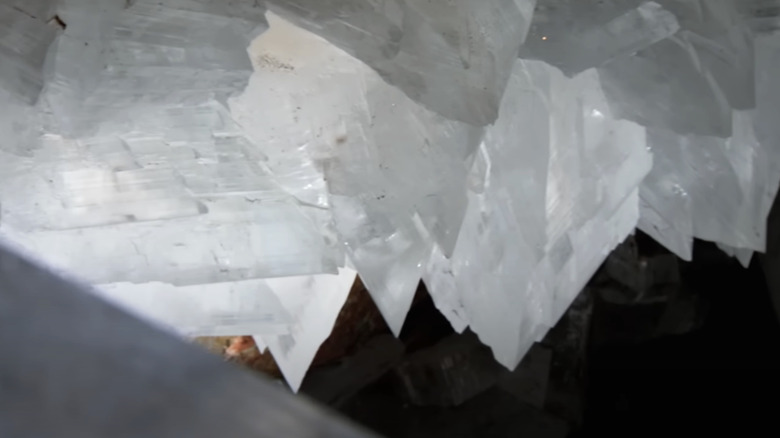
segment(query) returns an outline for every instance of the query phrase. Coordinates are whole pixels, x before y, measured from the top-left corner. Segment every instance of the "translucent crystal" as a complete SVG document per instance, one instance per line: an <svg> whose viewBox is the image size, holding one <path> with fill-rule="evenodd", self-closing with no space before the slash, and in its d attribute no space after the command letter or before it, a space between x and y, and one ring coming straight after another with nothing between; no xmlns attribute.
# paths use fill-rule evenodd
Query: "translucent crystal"
<svg viewBox="0 0 780 438"><path fill-rule="evenodd" d="M288 333L276 335L266 332L256 332L256 339L261 339L262 345L266 345L273 355L276 362L293 391L297 391L320 346L329 337L340 311L348 296L356 277L356 272L348 268L341 268L338 275L319 275L303 277L279 278L266 280L267 286L271 288L284 306L292 316L293 322L288 328Z"/></svg>
<svg viewBox="0 0 780 438"><path fill-rule="evenodd" d="M57 35L57 27L46 24L44 17L38 18L30 14L36 12L35 7L28 12L19 8L16 4L16 0L1 0L0 5L0 88L16 96L26 103L35 103L43 86L43 67L48 50Z"/></svg>
<svg viewBox="0 0 780 438"><path fill-rule="evenodd" d="M10 6L14 9L23 13L33 18L46 22L52 19L55 14L55 9L56 3L60 0L5 0L2 2Z"/></svg>
<svg viewBox="0 0 780 438"><path fill-rule="evenodd" d="M573 79L566 78L559 70L539 61L518 61L511 77L497 123L488 130L473 169L468 209L454 253L449 260L437 251L427 266L424 278L435 303L459 331L468 324L493 351L498 361L510 368L516 366L530 346L552 327L612 248L631 232L638 218L638 196L634 188L650 170L651 160L646 150L644 129L630 122L615 121L612 117L595 71L591 70Z"/></svg>
<svg viewBox="0 0 780 438"><path fill-rule="evenodd" d="M725 245L720 243L716 245L724 252L728 255L737 259L744 268L748 268L753 257L754 253L752 250L741 248L736 248Z"/></svg>
<svg viewBox="0 0 780 438"><path fill-rule="evenodd" d="M270 28L250 49L258 70L245 94L232 101L233 113L269 158L267 165L283 185L305 203L331 208L336 230L350 258L393 331L399 333L430 251L433 237L446 252L453 250L466 206L465 188L468 165L482 133L480 128L447 120L416 103L399 90L383 81L375 71L330 43L275 16L269 15Z"/></svg>
<svg viewBox="0 0 780 438"><path fill-rule="evenodd" d="M619 58L599 68L603 86L616 116L637 122L645 126L669 129L681 134L693 134L726 137L731 136L731 107L720 89L706 71L702 71L695 49L691 43L683 38L676 36L664 40L639 52L634 56Z"/></svg>
<svg viewBox="0 0 780 438"><path fill-rule="evenodd" d="M31 160L19 159L6 164L8 172L1 173L4 227L17 243L40 254L45 261L95 283L162 281L177 285L207 283L274 276L334 272L342 257L334 242L325 242L317 225L302 207L276 185L262 165L262 155L258 153L218 106L208 105L190 110L171 110L156 114L160 129L108 138L94 138L75 141L49 136Z"/></svg>
<svg viewBox="0 0 780 438"><path fill-rule="evenodd" d="M780 183L780 127L777 122L776 116L780 110L780 89L776 83L777 73L780 69L780 32L775 32L770 34L762 35L756 38L757 107L753 119L756 137L759 143L767 168L767 178L761 212L763 217L767 217L777 194Z"/></svg>
<svg viewBox="0 0 780 438"><path fill-rule="evenodd" d="M155 322L186 335L254 335L260 348L268 346L293 390L298 388L320 344L327 338L358 272L394 334L399 334L421 277L441 312L459 333L470 327L505 366L512 367L555 324L610 251L638 226L684 259L691 259L693 237L710 240L745 265L766 246L766 219L780 185L780 87L780 34L770 32L777 24L776 1L752 0L434 0L230 0L0 0L0 237L58 270L98 285L98 293ZM289 22L270 13L266 22L265 3Z"/></svg>
<svg viewBox="0 0 780 438"><path fill-rule="evenodd" d="M250 281L178 287L162 283L148 283L142 284L118 283L98 286L95 291L99 295L157 324L188 337L201 336L229 336L240 333L286 334L293 319L282 306L280 301L263 280L248 280Z"/></svg>
<svg viewBox="0 0 780 438"><path fill-rule="evenodd" d="M248 44L264 28L263 7L252 7L249 1L239 8L235 2L218 3L189 0L140 0L130 3L124 1L68 0L60 8L59 15L68 25L60 39L50 68L51 84L46 99L67 134L90 132L98 127L105 132L145 128L132 125L134 119L149 112L155 106L199 104L214 99L222 102L244 88L253 68L245 51Z"/></svg>
<svg viewBox="0 0 780 438"><path fill-rule="evenodd" d="M638 226L643 231L681 258L687 261L692 261L693 237L693 206L690 198L681 185L679 177L672 170L664 171L664 169L674 169L674 163L669 163L666 154L655 154L653 169L643 182L640 189L640 209L641 215Z"/></svg>
<svg viewBox="0 0 780 438"><path fill-rule="evenodd" d="M638 5L638 1L603 2L560 0L539 0L529 36L520 51L520 57L525 58L542 60L559 68L566 74L571 76L593 67L597 67L616 57L630 55L678 32L679 26L674 15L654 2L648 2Z"/></svg>
<svg viewBox="0 0 780 438"><path fill-rule="evenodd" d="M403 0L380 2L367 2L360 0L270 0L271 10L331 41L378 71L385 80L399 88L410 97L448 118L482 126L496 120L499 103L517 52L527 33L535 0L499 0L488 2L476 2L468 0L439 0L422 2Z"/></svg>
<svg viewBox="0 0 780 438"><path fill-rule="evenodd" d="M658 0L662 5L676 14L682 28L678 37L690 43L695 51L699 67L704 72L709 73L720 88L734 109L749 109L755 107L754 55L753 38L749 27L737 9L742 0Z"/></svg>
<svg viewBox="0 0 780 438"><path fill-rule="evenodd" d="M65 133L90 132L90 136L64 137L48 134L40 145L26 152L33 159L19 158L3 164L9 170L2 173L3 217L7 235L20 246L39 253L46 262L95 283L132 282L136 283L161 282L177 285L191 285L274 276L335 272L343 257L334 240L325 242L317 222L319 212L308 212L278 186L264 164L265 156L249 141L224 107L213 101L244 89L253 68L245 50L252 37L264 26L264 9L252 6L193 1L96 2L91 0L66 0L59 5L58 14L67 25L49 65L50 83L43 94L57 121L46 129L65 128Z"/></svg>
<svg viewBox="0 0 780 438"><path fill-rule="evenodd" d="M762 151L753 133L751 116L747 113L735 112L734 117L734 137L725 140L713 137L693 136L681 136L669 131L650 130L648 141L657 160L649 178L643 184L643 202L650 210L642 228L684 258L690 259L689 242L693 236L735 247L763 251L766 238L766 219L765 202L768 171ZM686 215L690 215L693 228L691 236ZM691 208L683 208L689 201Z"/></svg>

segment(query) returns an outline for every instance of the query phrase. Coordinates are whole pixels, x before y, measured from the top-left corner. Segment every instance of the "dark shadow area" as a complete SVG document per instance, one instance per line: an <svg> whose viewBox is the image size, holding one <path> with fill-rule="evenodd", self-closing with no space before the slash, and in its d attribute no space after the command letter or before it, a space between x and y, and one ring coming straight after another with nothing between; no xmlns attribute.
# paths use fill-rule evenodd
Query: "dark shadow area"
<svg viewBox="0 0 780 438"><path fill-rule="evenodd" d="M590 435L613 432L624 433L637 427L662 433L677 430L682 426L703 429L718 428L728 424L741 427L743 433L766 427L765 432L777 433L780 426L774 419L779 406L777 395L780 388L780 325L773 311L762 270L755 259L749 269L744 269L733 259L727 257L711 244L697 241L694 250L694 263L684 263L680 268L683 285L707 304L707 311L701 327L687 334L668 336L632 345L593 347L589 353L589 374L584 433Z"/></svg>
<svg viewBox="0 0 780 438"><path fill-rule="evenodd" d="M743 434L779 431L775 420L780 404L776 397L780 388L780 325L773 309L761 266L756 259L747 270L710 243L696 241L693 264L682 262L640 233L615 251L559 323L540 344L536 344L513 373L496 363L489 348L482 345L473 333L455 334L436 308L422 285L398 341L383 331L361 349L333 365L311 370L301 391L332 406L355 421L389 437L547 437L664 434L683 430L708 431L736 425Z"/></svg>

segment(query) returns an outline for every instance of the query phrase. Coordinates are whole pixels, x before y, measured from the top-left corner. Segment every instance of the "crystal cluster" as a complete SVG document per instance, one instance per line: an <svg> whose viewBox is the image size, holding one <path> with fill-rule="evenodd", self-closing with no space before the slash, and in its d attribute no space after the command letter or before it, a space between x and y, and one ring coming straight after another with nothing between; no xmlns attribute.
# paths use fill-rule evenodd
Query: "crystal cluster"
<svg viewBox="0 0 780 438"><path fill-rule="evenodd" d="M96 285L96 293L185 336L254 334L258 344L269 348L293 390L298 388L320 344L326 339L355 278L359 274L394 334L399 334L420 279L457 332L470 327L504 365L512 369L560 317L612 249L638 227L684 259L691 259L693 237L712 241L745 264L766 245L766 217L780 185L780 133L774 118L780 107L775 79L780 73L780 38L770 2L726 0L384 0L0 0L0 237L61 271Z"/></svg>

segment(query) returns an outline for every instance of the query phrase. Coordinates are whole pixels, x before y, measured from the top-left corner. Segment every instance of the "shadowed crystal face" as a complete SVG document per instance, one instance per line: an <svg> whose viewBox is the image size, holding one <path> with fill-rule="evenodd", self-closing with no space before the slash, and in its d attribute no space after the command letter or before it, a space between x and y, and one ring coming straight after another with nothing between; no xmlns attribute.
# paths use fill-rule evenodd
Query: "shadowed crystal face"
<svg viewBox="0 0 780 438"><path fill-rule="evenodd" d="M777 77L780 73L780 34L772 32L772 4L731 0L489 0L229 0L0 0L0 237L54 267L98 286L96 293L183 335L252 335L272 352L291 386L297 390L319 346L329 334L356 274L360 276L393 332L399 334L421 278L437 306L459 332L469 326L507 368L516 366L531 346L553 326L611 250L638 226L679 256L690 260L693 237L711 240L744 263L765 247L767 216L780 184Z"/></svg>

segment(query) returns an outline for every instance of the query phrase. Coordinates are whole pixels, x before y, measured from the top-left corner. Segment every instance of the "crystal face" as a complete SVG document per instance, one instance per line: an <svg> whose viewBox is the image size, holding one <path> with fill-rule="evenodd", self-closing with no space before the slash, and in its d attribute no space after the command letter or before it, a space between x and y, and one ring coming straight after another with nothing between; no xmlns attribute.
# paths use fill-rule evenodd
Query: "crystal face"
<svg viewBox="0 0 780 438"><path fill-rule="evenodd" d="M683 259L691 259L693 238L710 240L745 265L766 246L766 219L780 184L780 132L775 119L780 109L780 26L769 2L726 0L432 0L267 0L0 0L0 238L59 270L96 286L96 294L183 335L252 335L273 354L291 388L298 389L320 344L327 338L358 274L393 332L399 335L420 280L456 331L472 329L509 369L554 325L612 249L638 227Z"/></svg>

